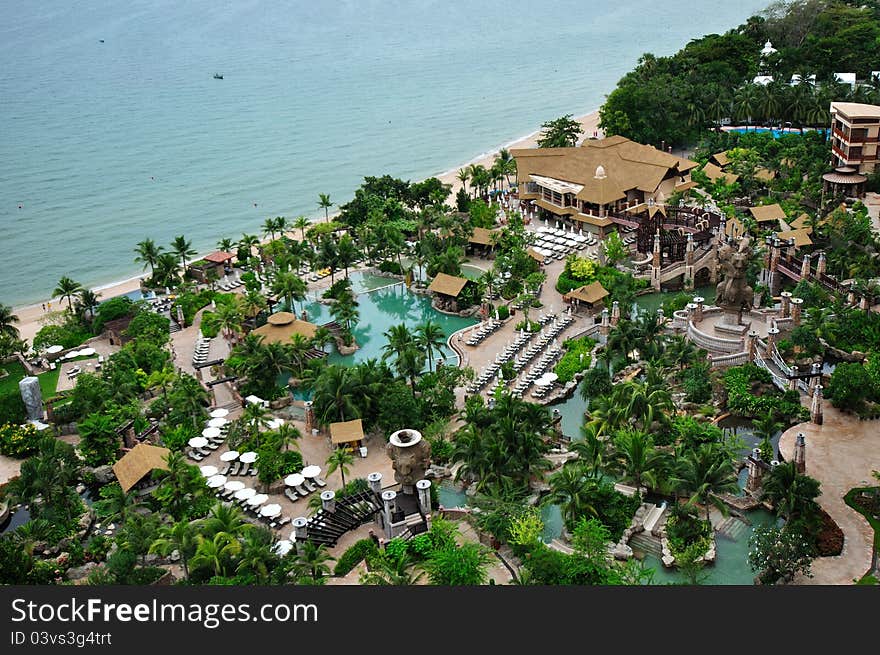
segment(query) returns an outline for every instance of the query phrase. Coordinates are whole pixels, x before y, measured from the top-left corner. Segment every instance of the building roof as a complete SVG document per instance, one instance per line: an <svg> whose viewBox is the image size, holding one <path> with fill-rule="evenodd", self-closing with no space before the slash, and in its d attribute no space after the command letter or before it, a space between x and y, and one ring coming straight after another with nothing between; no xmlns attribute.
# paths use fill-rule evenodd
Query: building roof
<svg viewBox="0 0 880 655"><path fill-rule="evenodd" d="M772 204L770 205L766 205L751 207L749 210L755 220L760 223L774 221L787 218L785 213L779 204Z"/></svg>
<svg viewBox="0 0 880 655"><path fill-rule="evenodd" d="M331 440L332 444L348 443L364 439L364 433L361 418L350 421L331 423L329 427Z"/></svg>
<svg viewBox="0 0 880 655"><path fill-rule="evenodd" d="M730 160L728 155L728 151L724 151L712 155L709 160L712 161L722 168L730 163Z"/></svg>
<svg viewBox="0 0 880 655"><path fill-rule="evenodd" d="M822 176L825 181L836 184L847 184L851 185L863 183L867 181L867 177L861 174L845 173L836 170Z"/></svg>
<svg viewBox="0 0 880 655"><path fill-rule="evenodd" d="M796 248L808 245L812 245L812 241L809 236L807 230L799 229L795 230L791 230L779 232L775 235L782 240L794 239Z"/></svg>
<svg viewBox="0 0 880 655"><path fill-rule="evenodd" d="M563 296L567 299L576 299L582 302L593 304L609 295L609 292L603 288L599 282L595 282L570 291Z"/></svg>
<svg viewBox="0 0 880 655"><path fill-rule="evenodd" d="M230 252L222 251L216 251L202 258L206 261L220 264L232 259L236 256Z"/></svg>
<svg viewBox="0 0 880 655"><path fill-rule="evenodd" d="M112 468L123 491L126 492L130 489L154 469L168 470L167 458L171 450L165 448L139 443L115 463Z"/></svg>
<svg viewBox="0 0 880 655"><path fill-rule="evenodd" d="M687 182L676 184L674 188L674 192L683 192L698 186L698 182L692 180Z"/></svg>
<svg viewBox="0 0 880 655"><path fill-rule="evenodd" d="M766 168L761 167L756 170L755 174L755 178L762 181L767 182L772 181L776 176L776 172Z"/></svg>
<svg viewBox="0 0 880 655"><path fill-rule="evenodd" d="M480 227L475 227L472 234L469 238L469 242L481 245L493 245L493 239L496 231Z"/></svg>
<svg viewBox="0 0 880 655"><path fill-rule="evenodd" d="M739 176L733 173L723 171L723 170L714 164L709 162L704 165L702 170L713 183L722 178L726 184L732 184L739 180Z"/></svg>
<svg viewBox="0 0 880 655"><path fill-rule="evenodd" d="M790 223L791 229L804 229L811 233L812 229L810 225L810 218L808 214L802 212L795 220Z"/></svg>
<svg viewBox="0 0 880 655"><path fill-rule="evenodd" d="M848 118L875 118L880 119L880 106L860 103L842 102L832 102L830 108L831 113L839 112Z"/></svg>
<svg viewBox="0 0 880 655"><path fill-rule="evenodd" d="M299 334L309 339L313 338L318 325L298 319L294 314L287 312L279 312L269 316L266 324L253 330L252 333L263 337L263 343L288 343L294 334Z"/></svg>
<svg viewBox="0 0 880 655"><path fill-rule="evenodd" d="M468 281L466 278L453 276L440 272L432 281L427 290L434 292L453 297L457 297Z"/></svg>
<svg viewBox="0 0 880 655"><path fill-rule="evenodd" d="M561 193L574 193L579 200L600 205L606 205L625 198L627 191L639 189L647 193L654 193L671 170L683 174L698 164L658 150L653 147L639 144L620 136L613 136L599 140L587 139L580 146L568 148L543 148L515 149L510 151L517 161L517 182L533 182Z"/></svg>
<svg viewBox="0 0 880 655"><path fill-rule="evenodd" d="M725 236L736 237L741 236L745 231L743 224L736 218L731 218L726 221L725 228Z"/></svg>

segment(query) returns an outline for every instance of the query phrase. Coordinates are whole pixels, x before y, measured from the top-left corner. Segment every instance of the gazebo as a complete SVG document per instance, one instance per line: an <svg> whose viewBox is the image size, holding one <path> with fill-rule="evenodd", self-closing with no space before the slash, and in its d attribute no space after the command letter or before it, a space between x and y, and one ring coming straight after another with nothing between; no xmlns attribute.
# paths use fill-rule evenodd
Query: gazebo
<svg viewBox="0 0 880 655"><path fill-rule="evenodd" d="M269 316L266 324L253 330L252 333L263 337L263 343L288 343L294 334L299 334L308 339L313 338L317 329L317 325L297 318L292 312L279 312Z"/></svg>
<svg viewBox="0 0 880 655"><path fill-rule="evenodd" d="M362 446L364 438L362 419L355 419L348 421L331 423L329 427L331 444L335 447L342 445L347 445L354 450Z"/></svg>
<svg viewBox="0 0 880 655"><path fill-rule="evenodd" d="M472 234L468 237L468 245L471 247L475 246L482 247L485 251L489 251L493 250L495 246L494 241L496 231L480 227L475 227Z"/></svg>
<svg viewBox="0 0 880 655"><path fill-rule="evenodd" d="M438 304L442 308L452 311L458 311L458 305L456 299L469 281L467 278L452 276L441 272L436 275L427 289L438 296Z"/></svg>
<svg viewBox="0 0 880 655"><path fill-rule="evenodd" d="M605 304L601 301L610 293L598 282L594 282L570 291L563 296L563 300L568 303L577 306L584 305L592 310L601 308Z"/></svg>
<svg viewBox="0 0 880 655"><path fill-rule="evenodd" d="M766 205L750 207L749 210L752 216L759 224L775 222L778 226L778 221L786 219L786 214L779 204Z"/></svg>
<svg viewBox="0 0 880 655"><path fill-rule="evenodd" d="M823 194L829 193L833 196L840 196L856 198L862 198L865 194L865 184L867 180L866 176L859 173L856 168L845 166L839 166L832 172L823 175Z"/></svg>
<svg viewBox="0 0 880 655"><path fill-rule="evenodd" d="M167 458L171 450L165 448L139 443L115 463L112 468L123 491L127 492L139 482L154 469L168 470Z"/></svg>

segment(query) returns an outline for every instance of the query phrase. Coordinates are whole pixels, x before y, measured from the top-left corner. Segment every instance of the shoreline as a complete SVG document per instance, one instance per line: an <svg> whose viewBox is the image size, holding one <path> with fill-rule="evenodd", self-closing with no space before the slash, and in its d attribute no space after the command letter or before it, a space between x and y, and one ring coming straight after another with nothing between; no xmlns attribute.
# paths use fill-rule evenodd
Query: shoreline
<svg viewBox="0 0 880 655"><path fill-rule="evenodd" d="M457 178L458 170L471 165L481 165L489 167L501 149L528 148L535 147L541 128L539 127L531 133L503 144L487 153L482 153L463 163L441 173L429 177L435 177L441 181L452 185L450 196L453 208L455 203L455 196L462 185ZM43 311L42 304L54 304L62 309L67 305L61 297L13 307L13 312L19 319L18 327L21 338L29 343L43 324L42 320L57 313L55 309ZM102 300L129 293L140 289L140 281L148 276L144 273L121 280L108 282L91 288L98 296ZM581 124L584 132L584 139L591 137L594 133L599 132L598 123L598 108L583 115L574 116L574 120ZM214 251L208 251L195 256L194 261L200 258ZM313 218L311 222L320 222L323 217Z"/></svg>

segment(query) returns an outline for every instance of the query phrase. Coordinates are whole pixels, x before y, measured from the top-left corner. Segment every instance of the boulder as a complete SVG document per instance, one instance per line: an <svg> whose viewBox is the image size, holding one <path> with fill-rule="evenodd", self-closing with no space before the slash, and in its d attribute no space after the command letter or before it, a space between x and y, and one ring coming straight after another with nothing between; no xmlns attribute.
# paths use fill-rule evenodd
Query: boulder
<svg viewBox="0 0 880 655"><path fill-rule="evenodd" d="M180 554L179 550L175 549L170 554L169 559L171 562L175 562L180 561Z"/></svg>
<svg viewBox="0 0 880 655"><path fill-rule="evenodd" d="M669 555L664 555L661 559L662 562L665 567L669 568L673 566L675 560L673 556Z"/></svg>
<svg viewBox="0 0 880 655"><path fill-rule="evenodd" d="M623 561L631 559L633 555L632 549L627 545L622 543L618 543L613 547L612 552L612 556L617 560L623 560Z"/></svg>
<svg viewBox="0 0 880 655"><path fill-rule="evenodd" d="M87 578L90 573L98 566L95 562L88 562L81 566L69 568L66 573L67 580L77 580Z"/></svg>
<svg viewBox="0 0 880 655"><path fill-rule="evenodd" d="M103 485L115 481L115 475L112 469L109 465L104 465L90 469L86 468L83 473L89 474L90 473L98 484Z"/></svg>
<svg viewBox="0 0 880 655"><path fill-rule="evenodd" d="M435 464L431 464L426 474L426 478L445 478L451 476L451 472L449 468L445 466Z"/></svg>

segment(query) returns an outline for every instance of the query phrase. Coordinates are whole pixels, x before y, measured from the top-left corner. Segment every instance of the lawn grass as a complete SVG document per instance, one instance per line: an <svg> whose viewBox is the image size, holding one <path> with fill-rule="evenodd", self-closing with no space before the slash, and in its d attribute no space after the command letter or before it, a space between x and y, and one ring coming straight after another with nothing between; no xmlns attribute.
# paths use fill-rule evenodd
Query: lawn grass
<svg viewBox="0 0 880 655"><path fill-rule="evenodd" d="M10 374L0 380L0 395L15 391L17 392L19 388L19 381L26 376L26 372L22 364L17 361L1 365ZM43 399L45 400L56 395L56 391L60 369L56 369L38 375Z"/></svg>
<svg viewBox="0 0 880 655"><path fill-rule="evenodd" d="M844 497L844 501L849 507L863 516L868 521L874 532L874 541L873 546L876 551L880 551L880 518L871 515L871 513L854 501L863 492L876 492L877 487L862 487L851 489ZM860 585L871 585L880 584L880 582L873 576L870 570L856 583Z"/></svg>

